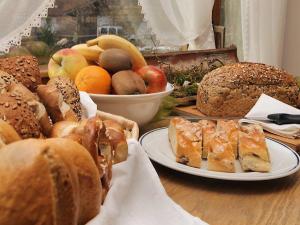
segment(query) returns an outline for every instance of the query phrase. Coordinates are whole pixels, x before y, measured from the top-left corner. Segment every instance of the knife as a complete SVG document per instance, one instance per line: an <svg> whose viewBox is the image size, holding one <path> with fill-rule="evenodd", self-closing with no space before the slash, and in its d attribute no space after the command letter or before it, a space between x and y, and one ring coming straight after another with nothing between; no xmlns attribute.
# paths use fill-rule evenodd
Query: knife
<svg viewBox="0 0 300 225"><path fill-rule="evenodd" d="M260 121L271 122L279 125L288 124L300 124L300 114L294 115L296 114L277 113L275 114L270 114L266 117L246 117L243 119L256 120ZM193 120L206 119L214 120L223 119L236 119L236 120L241 119L243 118L237 117L224 118L216 117L212 117L201 116L197 117L188 117L187 119Z"/></svg>

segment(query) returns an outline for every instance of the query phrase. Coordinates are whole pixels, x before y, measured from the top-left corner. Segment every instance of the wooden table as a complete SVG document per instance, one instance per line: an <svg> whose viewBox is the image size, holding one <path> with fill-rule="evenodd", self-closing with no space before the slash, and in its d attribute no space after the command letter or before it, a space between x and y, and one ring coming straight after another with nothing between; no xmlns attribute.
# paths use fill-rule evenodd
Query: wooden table
<svg viewBox="0 0 300 225"><path fill-rule="evenodd" d="M262 225L266 224L277 225L287 225L300 224L300 172L285 178L268 181L248 182L226 181L204 178L199 177L182 173L169 169L153 162L155 168L168 195L177 203L190 213L195 216L199 217L203 220L212 225ZM158 125L151 126L146 130L165 125L164 121Z"/></svg>
<svg viewBox="0 0 300 225"><path fill-rule="evenodd" d="M199 217L203 220L212 225L262 225L266 224L275 225L292 225L300 224L300 172L285 178L271 181L248 182L224 181L198 177L181 173L164 167L157 164L153 163L157 171L163 185L168 195L177 203L190 213L195 216Z"/></svg>

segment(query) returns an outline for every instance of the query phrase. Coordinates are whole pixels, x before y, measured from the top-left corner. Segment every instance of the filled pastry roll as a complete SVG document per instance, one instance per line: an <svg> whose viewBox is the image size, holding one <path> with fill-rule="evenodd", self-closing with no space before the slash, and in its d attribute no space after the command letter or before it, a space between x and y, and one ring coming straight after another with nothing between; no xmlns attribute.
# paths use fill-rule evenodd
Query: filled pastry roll
<svg viewBox="0 0 300 225"><path fill-rule="evenodd" d="M208 162L208 170L223 172L235 172L235 166L234 164L235 160L235 156L233 151L232 146L226 134L222 131L217 131L212 137L209 142L208 157L207 156Z"/></svg>
<svg viewBox="0 0 300 225"><path fill-rule="evenodd" d="M271 167L270 159L267 146L265 140L265 136L262 128L258 125L250 124L252 125L241 126L239 133L239 160L244 171L266 172L270 171Z"/></svg>
<svg viewBox="0 0 300 225"><path fill-rule="evenodd" d="M168 130L169 140L174 154L175 154L177 162L190 166L200 168L201 166L202 142L202 129L201 125L197 123L193 123L181 118L178 117L171 119L170 124Z"/></svg>
<svg viewBox="0 0 300 225"><path fill-rule="evenodd" d="M214 121L206 120L200 120L199 123L202 127L202 139L203 137L202 157L203 159L207 159L209 145L208 145L210 140L212 136L215 132L216 128L216 123Z"/></svg>
<svg viewBox="0 0 300 225"><path fill-rule="evenodd" d="M231 120L218 120L217 123L217 130L220 131L224 131L226 134L228 139L232 146L233 151L236 158L237 158L238 154L238 136L239 126L237 121Z"/></svg>

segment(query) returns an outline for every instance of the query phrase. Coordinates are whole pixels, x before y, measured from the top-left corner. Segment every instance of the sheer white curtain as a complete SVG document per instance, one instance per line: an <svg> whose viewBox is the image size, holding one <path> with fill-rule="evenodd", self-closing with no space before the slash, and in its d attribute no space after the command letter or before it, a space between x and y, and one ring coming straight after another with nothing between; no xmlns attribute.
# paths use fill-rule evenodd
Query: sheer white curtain
<svg viewBox="0 0 300 225"><path fill-rule="evenodd" d="M189 44L189 49L206 49L215 48L214 36L212 26L212 11L214 0L139 0L139 4L142 6L142 10L145 19L159 41L163 44L178 46Z"/></svg>
<svg viewBox="0 0 300 225"><path fill-rule="evenodd" d="M244 60L247 61L260 62L276 66L281 67L282 63L285 27L287 0L241 0L242 35Z"/></svg>
<svg viewBox="0 0 300 225"><path fill-rule="evenodd" d="M0 0L0 52L7 52L12 45L20 45L23 36L29 36L31 32L31 27L39 27L41 24L41 18L47 17L48 8L54 7L54 0Z"/></svg>

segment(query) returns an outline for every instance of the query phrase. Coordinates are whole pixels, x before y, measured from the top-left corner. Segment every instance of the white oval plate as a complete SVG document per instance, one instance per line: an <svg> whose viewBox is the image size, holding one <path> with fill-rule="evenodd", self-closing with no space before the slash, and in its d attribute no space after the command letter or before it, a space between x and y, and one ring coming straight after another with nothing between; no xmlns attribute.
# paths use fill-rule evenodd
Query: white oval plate
<svg viewBox="0 0 300 225"><path fill-rule="evenodd" d="M164 127L150 131L143 135L139 140L141 145L148 155L150 159L160 164L172 169L189 174L204 177L226 180L251 181L268 180L284 177L294 173L300 169L300 157L296 152L289 147L272 139L267 138L266 140L270 155L271 161L271 171L267 173L253 172L243 172L237 159L235 163L236 169L236 173L230 173L210 171L207 170L207 164L206 160L202 160L202 164L200 169L187 166L176 162L168 138L168 129Z"/></svg>

